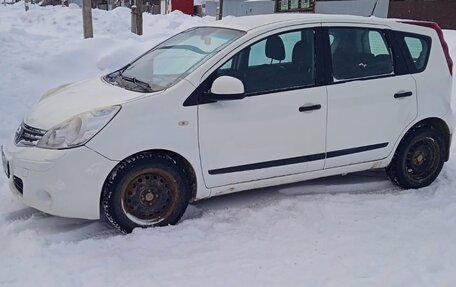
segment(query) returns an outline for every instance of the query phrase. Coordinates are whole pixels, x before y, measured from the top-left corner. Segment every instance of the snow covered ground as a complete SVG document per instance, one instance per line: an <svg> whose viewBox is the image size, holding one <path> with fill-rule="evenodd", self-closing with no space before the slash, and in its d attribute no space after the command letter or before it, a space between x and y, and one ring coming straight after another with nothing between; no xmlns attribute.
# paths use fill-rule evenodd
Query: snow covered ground
<svg viewBox="0 0 456 287"><path fill-rule="evenodd" d="M453 147L452 157L435 183L426 189L402 191L390 184L381 170L312 181L305 183L245 192L206 200L194 204L185 215L186 220L176 226L136 231L132 235L121 236L97 222L48 216L18 203L9 192L4 176L0 175L0 286L279 286L373 286L385 287L456 286L456 153ZM0 143L11 137L22 117L45 90L63 83L103 74L124 64L167 36L191 26L214 19L192 18L179 13L163 16L145 15L145 36L139 37L129 33L129 10L120 8L110 12L94 10L95 39L82 40L81 12L79 8L33 7L28 13L23 12L23 3L0 8ZM454 58L456 58L456 31L445 31Z"/></svg>

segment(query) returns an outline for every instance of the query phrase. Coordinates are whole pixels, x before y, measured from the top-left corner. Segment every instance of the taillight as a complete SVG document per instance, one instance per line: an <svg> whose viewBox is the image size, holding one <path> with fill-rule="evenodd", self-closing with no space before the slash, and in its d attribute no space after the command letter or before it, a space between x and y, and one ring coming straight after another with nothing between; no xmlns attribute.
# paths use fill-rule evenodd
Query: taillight
<svg viewBox="0 0 456 287"><path fill-rule="evenodd" d="M438 24L434 22L424 21L420 21L404 20L406 21L401 21L399 22L409 24L427 27L434 29L437 33L439 37L442 47L444 51L445 57L447 61L448 66L451 76L453 73L453 62L449 52L449 48L444 38L444 35L442 30Z"/></svg>

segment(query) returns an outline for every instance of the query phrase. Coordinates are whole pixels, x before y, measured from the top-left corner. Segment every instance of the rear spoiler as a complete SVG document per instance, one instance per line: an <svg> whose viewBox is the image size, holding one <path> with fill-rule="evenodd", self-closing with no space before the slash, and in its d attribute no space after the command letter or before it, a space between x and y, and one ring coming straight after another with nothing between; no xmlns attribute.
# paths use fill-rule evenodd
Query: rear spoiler
<svg viewBox="0 0 456 287"><path fill-rule="evenodd" d="M439 37L445 56L448 66L451 75L453 75L453 61L451 57L449 52L449 48L444 38L443 32L441 28L437 23L429 21L407 20L400 20L397 22L408 24L421 26L430 28L434 29L437 33Z"/></svg>

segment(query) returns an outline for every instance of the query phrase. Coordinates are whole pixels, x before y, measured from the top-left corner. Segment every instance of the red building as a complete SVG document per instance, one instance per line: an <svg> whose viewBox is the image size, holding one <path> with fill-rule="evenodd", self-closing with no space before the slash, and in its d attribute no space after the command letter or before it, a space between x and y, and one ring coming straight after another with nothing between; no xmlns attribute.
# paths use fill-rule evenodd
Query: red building
<svg viewBox="0 0 456 287"><path fill-rule="evenodd" d="M171 0L171 7L172 11L177 10L181 11L184 13L189 15L193 15L194 13L194 0Z"/></svg>
<svg viewBox="0 0 456 287"><path fill-rule="evenodd" d="M437 22L443 29L456 29L456 0L390 0L388 18L399 18L432 21Z"/></svg>

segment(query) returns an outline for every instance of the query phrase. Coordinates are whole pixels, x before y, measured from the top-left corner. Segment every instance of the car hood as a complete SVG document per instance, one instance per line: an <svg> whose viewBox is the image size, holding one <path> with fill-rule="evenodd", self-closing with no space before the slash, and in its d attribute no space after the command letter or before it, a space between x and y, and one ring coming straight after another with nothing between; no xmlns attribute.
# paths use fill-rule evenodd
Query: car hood
<svg viewBox="0 0 456 287"><path fill-rule="evenodd" d="M152 95L130 91L124 89L107 83L101 78L88 80L74 83L61 86L48 91L42 97L39 101L32 109L30 113L25 117L24 122L28 125L40 129L47 130L76 115L95 109L114 105L118 105L132 100L139 97ZM159 94L159 92L153 94Z"/></svg>

